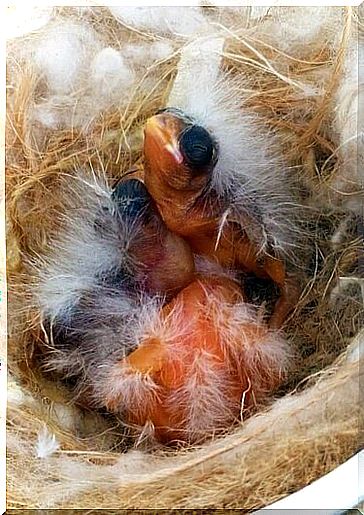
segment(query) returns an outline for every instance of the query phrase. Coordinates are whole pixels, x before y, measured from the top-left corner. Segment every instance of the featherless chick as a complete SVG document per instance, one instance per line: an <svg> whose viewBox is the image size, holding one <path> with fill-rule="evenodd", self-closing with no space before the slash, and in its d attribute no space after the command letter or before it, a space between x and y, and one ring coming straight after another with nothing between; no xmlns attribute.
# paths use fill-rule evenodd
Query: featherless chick
<svg viewBox="0 0 364 515"><path fill-rule="evenodd" d="M240 108L238 96L232 98L235 89L221 80L203 94L186 96L180 106L163 109L147 121L144 132L145 184L153 197L168 228L186 239L195 254L203 255L227 268L253 272L257 277L271 279L279 289L280 294L269 322L272 327L280 327L298 299L299 291L293 274L287 272L287 265L293 265L297 256L297 203L292 194L289 177L279 160L269 155L268 146L272 144L271 137L256 129L256 122Z"/></svg>
<svg viewBox="0 0 364 515"><path fill-rule="evenodd" d="M210 276L197 278L162 309L159 317L152 322L139 347L110 369L109 384L114 386L113 391L104 392L108 409L118 410L122 405L128 422L139 427L152 424L156 438L163 442L183 441L199 443L211 436L227 429L235 422L244 418L278 388L286 377L292 361L291 349L280 333L272 330L260 319L255 309L246 303L237 282L225 277Z"/></svg>

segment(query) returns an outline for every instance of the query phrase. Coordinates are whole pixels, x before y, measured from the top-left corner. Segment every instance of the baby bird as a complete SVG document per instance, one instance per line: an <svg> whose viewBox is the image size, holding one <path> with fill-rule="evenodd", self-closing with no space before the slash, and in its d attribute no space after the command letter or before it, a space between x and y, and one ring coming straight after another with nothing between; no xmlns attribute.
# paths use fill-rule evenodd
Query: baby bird
<svg viewBox="0 0 364 515"><path fill-rule="evenodd" d="M143 183L139 180L134 178L119 183L114 190L112 196L117 208L121 220L130 231L130 240L127 244L127 252L135 265L133 270L134 280L143 291L152 294L160 294L170 298L192 280L194 271L194 260L188 244L181 238L167 229L158 212L154 202Z"/></svg>
<svg viewBox="0 0 364 515"><path fill-rule="evenodd" d="M232 279L211 276L197 278L162 309L159 317L152 322L139 347L111 368L109 374L110 390L105 394L107 408L113 411L122 409L129 423L141 427L148 425L154 427L154 436L160 441L167 443L178 441L197 443L218 432L227 428L240 417L248 414L281 384L289 368L291 355L288 344L278 332L271 331L259 318L255 310L245 302L240 287Z"/></svg>
<svg viewBox="0 0 364 515"><path fill-rule="evenodd" d="M39 312L46 339L44 354L45 367L55 372L74 389L74 395L78 402L88 407L106 407L102 386L106 372L111 365L123 358L138 346L146 319L157 315L164 302L171 298L194 279L194 263L192 253L184 240L167 230L144 184L135 178L121 182L112 190L103 180L78 177L73 180L65 194L67 207L62 230L54 238L45 258L39 261L35 267L34 299Z"/></svg>
<svg viewBox="0 0 364 515"><path fill-rule="evenodd" d="M237 106L230 107L223 102L212 102L213 90L209 95L209 109L191 103L189 112L174 108L166 108L148 120L145 127L144 151L145 165L145 183L156 203L165 223L170 230L184 238L190 245L194 253L205 256L226 268L254 273L258 278L270 278L278 287L281 293L269 322L272 327L280 327L297 300L298 290L292 278L287 276L286 261L290 259L294 248L295 216L295 203L289 192L289 182L280 168L264 154L266 143L254 133L254 125L242 117Z"/></svg>

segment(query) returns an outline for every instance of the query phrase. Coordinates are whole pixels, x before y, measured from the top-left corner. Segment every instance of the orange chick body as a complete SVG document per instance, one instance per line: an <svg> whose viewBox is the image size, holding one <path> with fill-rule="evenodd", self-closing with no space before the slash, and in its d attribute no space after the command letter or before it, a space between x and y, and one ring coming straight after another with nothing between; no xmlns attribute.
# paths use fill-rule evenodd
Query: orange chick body
<svg viewBox="0 0 364 515"><path fill-rule="evenodd" d="M141 427L148 423L154 426L156 439L164 442L179 441L198 442L215 432L226 428L238 418L241 412L246 413L282 382L289 359L289 348L278 333L274 333L258 321L256 315L245 303L239 287L231 279L210 277L198 279L185 288L168 304L162 309L159 320L149 328L150 335L145 337L140 346L114 368L111 380L127 383L129 388L123 388L123 396L110 396L107 406L110 410L120 409L120 404L129 423Z"/></svg>
<svg viewBox="0 0 364 515"><path fill-rule="evenodd" d="M297 289L291 280L287 280L285 265L283 261L261 250L258 243L243 229L252 225L252 220L247 213L238 222L234 219L224 218L224 212L228 212L227 206L210 190L207 195L209 176L214 165L214 152L212 140L210 144L208 133L201 128L194 126L189 127L188 122L169 112L153 116L146 124L144 145L145 161L145 184L156 203L159 211L168 228L186 240L194 253L205 256L224 267L254 273L257 277L271 279L278 287L281 293L269 323L274 328L280 327L291 310L298 295ZM194 131L193 135L183 141L184 135L189 131ZM189 155L185 156L187 143Z"/></svg>

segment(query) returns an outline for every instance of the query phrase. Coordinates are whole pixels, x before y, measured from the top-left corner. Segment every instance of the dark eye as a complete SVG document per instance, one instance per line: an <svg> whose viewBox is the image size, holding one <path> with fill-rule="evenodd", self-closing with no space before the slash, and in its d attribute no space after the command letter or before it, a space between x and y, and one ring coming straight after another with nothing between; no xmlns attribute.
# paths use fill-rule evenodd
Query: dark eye
<svg viewBox="0 0 364 515"><path fill-rule="evenodd" d="M192 125L185 130L181 135L179 143L181 152L188 163L194 167L203 167L212 163L215 155L215 146L212 138L208 132L203 127L196 125Z"/></svg>
<svg viewBox="0 0 364 515"><path fill-rule="evenodd" d="M151 198L149 193L144 184L137 179L128 179L130 180L123 181L118 184L113 191L112 195L112 199L117 203L120 214L126 218L134 218L138 216L142 216L147 214L149 209L151 206Z"/></svg>

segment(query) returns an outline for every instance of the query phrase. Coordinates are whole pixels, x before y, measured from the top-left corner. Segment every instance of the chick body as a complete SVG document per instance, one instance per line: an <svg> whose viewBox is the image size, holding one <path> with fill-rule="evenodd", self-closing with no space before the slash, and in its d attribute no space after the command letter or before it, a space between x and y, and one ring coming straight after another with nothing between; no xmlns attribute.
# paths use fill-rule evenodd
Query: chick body
<svg viewBox="0 0 364 515"><path fill-rule="evenodd" d="M285 262L280 248L274 246L275 234L269 232L269 224L275 224L278 220L267 220L265 210L270 203L266 191L258 192L261 187L259 176L255 178L259 187L254 199L252 193L254 186L250 184L251 192L246 187L244 177L237 174L225 192L219 192L214 183L215 170L219 163L219 144L205 129L195 124L192 118L175 109L167 109L165 113L160 113L148 120L145 129L144 151L145 157L145 183L157 204L162 217L169 229L185 238L195 253L206 256L227 268L251 272L261 278L269 278L278 285L281 295L271 319L271 324L277 328L282 324L297 298L297 291L291 279L287 280ZM284 200L284 186L282 182L282 197L275 199L283 205L282 210L287 209L288 197ZM194 133L195 137L185 138L188 133ZM239 192L240 199L235 195L234 190ZM287 228L291 222L287 219Z"/></svg>
<svg viewBox="0 0 364 515"><path fill-rule="evenodd" d="M129 397L120 395L108 396L108 408L118 410L123 406L126 418L132 424L143 427L147 423L153 425L157 439L169 443L176 440L195 442L202 441L209 435L227 428L242 414L248 414L254 405L261 402L279 386L285 377L290 360L290 351L288 345L278 333L271 331L259 319L253 308L247 305L236 282L226 278L210 277L199 277L182 291L161 310L158 327L152 325L139 347L113 368L109 381L134 383L133 394ZM134 396L139 391L138 403Z"/></svg>
<svg viewBox="0 0 364 515"><path fill-rule="evenodd" d="M111 190L100 178L77 177L65 191L66 205L63 227L51 242L47 255L30 268L35 275L33 296L45 334L44 357L44 366L70 385L78 402L89 407L105 407L103 384L108 368L131 352L139 344L145 322L149 318L157 315L163 303L192 281L194 276L194 263L192 254L186 242L166 228L154 206L153 201L142 183L135 179L124 181ZM113 387L106 384L106 389Z"/></svg>

